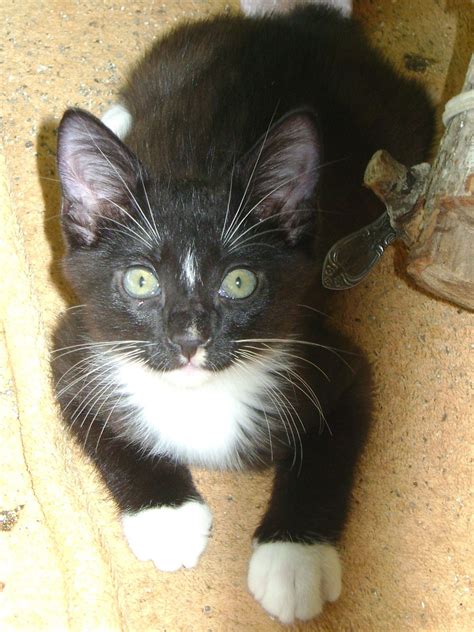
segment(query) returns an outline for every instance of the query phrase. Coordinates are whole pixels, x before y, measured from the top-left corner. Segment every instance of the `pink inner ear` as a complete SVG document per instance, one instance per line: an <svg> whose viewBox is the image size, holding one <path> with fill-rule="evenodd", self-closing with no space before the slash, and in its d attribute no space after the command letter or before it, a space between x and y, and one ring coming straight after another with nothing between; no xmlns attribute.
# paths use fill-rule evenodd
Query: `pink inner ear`
<svg viewBox="0 0 474 632"><path fill-rule="evenodd" d="M242 172L244 179L244 186L249 186L251 193L248 203L253 209L254 214L261 220L271 219L280 224L287 241L294 244L309 225L312 213L311 202L318 179L318 170L320 158L320 147L318 134L314 117L311 111L297 111L287 115L275 124L264 138L258 143L246 158Z"/></svg>
<svg viewBox="0 0 474 632"><path fill-rule="evenodd" d="M135 188L139 166L138 160L118 138L97 119L88 113L78 110L69 110L64 116L59 129L58 148L58 169L62 185L63 201L63 214L67 234L80 242L90 244L94 242L98 217L120 217L122 208L132 199L132 190Z"/></svg>
<svg viewBox="0 0 474 632"><path fill-rule="evenodd" d="M296 113L288 116L273 128L265 141L255 173L255 193L260 195L261 203L259 207L266 216L279 208L288 212L312 196L318 179L318 170L320 150L316 128L312 117L305 113Z"/></svg>
<svg viewBox="0 0 474 632"><path fill-rule="evenodd" d="M90 153L80 148L76 151L71 150L68 157L68 168L62 171L62 180L63 192L66 197L76 201L80 205L88 209L93 209L100 199L108 196L109 191L107 191L94 169L95 164L91 166Z"/></svg>

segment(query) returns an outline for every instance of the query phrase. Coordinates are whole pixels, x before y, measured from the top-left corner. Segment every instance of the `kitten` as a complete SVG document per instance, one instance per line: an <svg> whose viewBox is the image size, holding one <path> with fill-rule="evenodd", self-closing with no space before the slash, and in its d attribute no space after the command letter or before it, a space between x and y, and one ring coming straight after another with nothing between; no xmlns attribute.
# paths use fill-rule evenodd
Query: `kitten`
<svg viewBox="0 0 474 632"><path fill-rule="evenodd" d="M346 519L354 468L366 435L370 417L370 373L364 358L350 343L329 330L321 312L332 296L320 284L321 262L334 241L374 218L381 210L377 200L360 186L364 168L373 151L384 147L405 164L422 161L432 135L432 109L419 86L398 77L366 41L357 25L329 7L302 6L285 15L251 17L227 16L181 26L151 48L132 73L116 105L100 120L82 110L68 109L59 127L58 166L63 193L62 222L67 249L63 268L80 304L67 312L57 331L54 367L57 396L68 424L97 466L120 508L125 536L136 555L166 571L195 566L206 545L212 521L211 512L193 483L189 465L237 469L275 465L275 479L269 506L256 531L248 578L249 590L269 613L286 623L318 615L325 601L335 601L341 592L341 568L336 546Z"/></svg>

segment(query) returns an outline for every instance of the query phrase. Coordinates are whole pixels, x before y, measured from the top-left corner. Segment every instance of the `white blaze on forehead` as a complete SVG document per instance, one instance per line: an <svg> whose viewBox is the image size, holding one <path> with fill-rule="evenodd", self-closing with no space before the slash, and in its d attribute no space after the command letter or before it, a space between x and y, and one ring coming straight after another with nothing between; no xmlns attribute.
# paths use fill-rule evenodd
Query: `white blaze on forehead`
<svg viewBox="0 0 474 632"><path fill-rule="evenodd" d="M197 277L197 265L195 255L192 249L189 249L186 254L182 262L182 268L181 277L184 282L192 289L195 285Z"/></svg>

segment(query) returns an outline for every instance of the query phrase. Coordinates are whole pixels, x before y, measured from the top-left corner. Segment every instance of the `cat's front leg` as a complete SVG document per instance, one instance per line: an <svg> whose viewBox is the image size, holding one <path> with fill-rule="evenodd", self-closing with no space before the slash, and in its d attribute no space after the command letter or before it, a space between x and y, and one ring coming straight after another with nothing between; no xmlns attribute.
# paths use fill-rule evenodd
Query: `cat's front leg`
<svg viewBox="0 0 474 632"><path fill-rule="evenodd" d="M255 534L254 548L249 567L248 582L249 590L267 611L284 623L293 623L296 619L307 620L320 614L325 603L337 600L341 592L341 565L336 545L342 532L347 514L354 467L365 438L368 418L368 404L360 393L355 397L344 396L327 420L327 425L322 433L315 429L302 440L301 460L291 457L277 464L272 495L267 511Z"/></svg>
<svg viewBox="0 0 474 632"><path fill-rule="evenodd" d="M311 517L306 514L309 507L290 498L297 485L297 477L290 471L285 472L283 466L278 468L272 497L268 511L255 535L253 553L250 561L248 575L248 588L255 598L269 614L279 619L282 623L291 624L297 619L308 620L318 616L322 611L325 602L334 602L340 597L342 570L335 539L313 530ZM281 487L286 487L288 494L283 491Z"/></svg>
<svg viewBox="0 0 474 632"><path fill-rule="evenodd" d="M326 601L333 602L339 598L341 591L341 565L338 552L334 545L324 542L302 543L279 540L272 542L262 542L256 539L254 552L249 565L248 584L251 593L269 614L278 618L282 623L291 624L297 619L306 620L312 619L320 614Z"/></svg>
<svg viewBox="0 0 474 632"><path fill-rule="evenodd" d="M177 506L163 505L142 509L134 513L125 513L122 517L123 529L130 547L139 560L146 561L151 560L160 571L176 571L182 567L189 568L195 567L200 557L206 547L212 523L212 515L208 507L205 503L195 500L189 500Z"/></svg>
<svg viewBox="0 0 474 632"><path fill-rule="evenodd" d="M140 451L111 436L100 440L97 445L93 438L90 444L95 446L90 452L118 505L120 511L123 530L130 547L139 560L146 561L151 560L160 571L174 571L183 567L190 568L196 565L207 544L212 524L212 513L197 491L188 468L161 457L144 456Z"/></svg>

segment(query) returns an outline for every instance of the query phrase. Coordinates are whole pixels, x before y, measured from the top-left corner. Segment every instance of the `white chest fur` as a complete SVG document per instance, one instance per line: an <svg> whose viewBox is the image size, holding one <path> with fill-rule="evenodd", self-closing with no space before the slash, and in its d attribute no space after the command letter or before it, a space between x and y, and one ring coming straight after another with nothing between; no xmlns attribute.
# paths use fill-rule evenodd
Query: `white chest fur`
<svg viewBox="0 0 474 632"><path fill-rule="evenodd" d="M204 372L202 379L186 379L186 376L159 373L143 365L117 358L115 377L121 397L121 405L129 411L126 434L150 453L161 454L187 462L214 467L240 467L238 448L244 449L251 458L256 449L270 445L271 419L275 412L272 394L277 388L277 379L272 369L281 368L281 361L275 357L245 363L245 367L236 365L216 373Z"/></svg>

